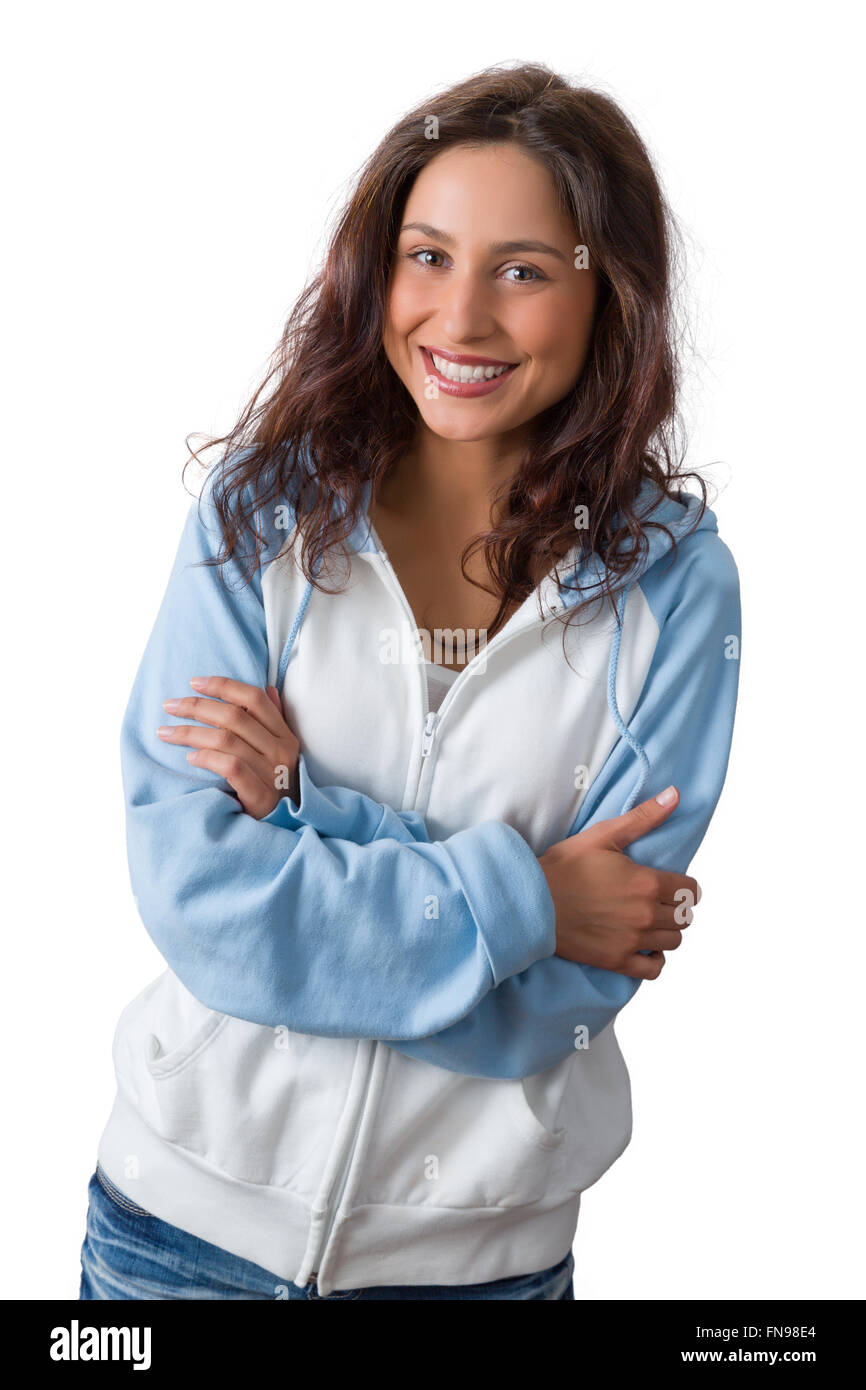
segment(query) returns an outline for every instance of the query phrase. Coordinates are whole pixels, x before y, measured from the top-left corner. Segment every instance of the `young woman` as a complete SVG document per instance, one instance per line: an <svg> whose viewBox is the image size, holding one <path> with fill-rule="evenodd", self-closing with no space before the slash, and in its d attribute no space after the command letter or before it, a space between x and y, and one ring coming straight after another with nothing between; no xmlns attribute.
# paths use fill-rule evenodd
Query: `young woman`
<svg viewBox="0 0 866 1390"><path fill-rule="evenodd" d="M319 275L292 312L274 367L235 426L190 515L121 728L130 871L140 915L169 967L123 1011L113 1049L119 1089L90 1183L81 1298L570 1299L579 1200L630 1141L630 1088L612 1020L679 943L700 890L686 873L724 785L736 703L740 614L737 569L704 502L684 490L676 446L670 219L640 137L613 101L534 65L485 71L416 109L388 134L361 173Z"/></svg>

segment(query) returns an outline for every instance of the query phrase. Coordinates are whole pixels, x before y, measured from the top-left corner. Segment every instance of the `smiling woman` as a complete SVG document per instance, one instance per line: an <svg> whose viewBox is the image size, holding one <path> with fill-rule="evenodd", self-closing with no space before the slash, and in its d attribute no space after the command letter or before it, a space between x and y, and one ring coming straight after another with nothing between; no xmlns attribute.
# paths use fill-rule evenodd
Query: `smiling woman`
<svg viewBox="0 0 866 1390"><path fill-rule="evenodd" d="M630 1142L630 1085L612 1021L680 944L701 890L687 873L724 785L736 701L739 610L737 571L707 507L683 488L674 432L676 383L667 214L639 135L614 103L534 64L483 72L419 106L389 131L360 174L319 273L293 310L271 370L232 431L183 532L175 565L124 716L121 742L130 873L141 917L169 967L124 1009L114 1043L118 1096L99 1145L82 1256L81 1298L569 1299L580 1198ZM548 622L562 625L562 652L546 640ZM448 657L430 661L434 632ZM185 722L159 726L163 710Z"/></svg>
<svg viewBox="0 0 866 1390"><path fill-rule="evenodd" d="M298 298L267 376L228 435L209 441L228 461L213 495L225 543L216 564L253 547L243 567L252 576L265 544L255 512L280 506L290 489L300 565L320 590L335 579L323 556L344 545L366 510L384 541L416 558L418 519L432 548L422 562L429 571L457 546L460 591L471 585L497 600L484 606L492 636L573 545L601 560L600 591L612 595L662 519L636 503L647 479L669 498L690 477L706 500L700 475L684 470L677 426L677 340L672 291L677 236L650 158L637 131L616 103L601 93L574 85L539 64L488 69L419 104L393 127L363 167L336 227L321 270ZM459 466L430 466L450 440L460 447ZM481 380L475 370L491 365L507 371ZM575 536L576 509L585 508L586 526Z"/></svg>
<svg viewBox="0 0 866 1390"><path fill-rule="evenodd" d="M391 365L414 399L424 423L435 435L471 439L473 431L503 433L524 425L563 397L580 377L591 343L597 298L597 277L593 269L575 267L575 226L557 200L554 181L546 166L513 141L480 146L458 145L439 154L418 175L407 202L390 284L384 345ZM451 405L452 400L485 398L478 411ZM514 229L516 236L502 240L502 228ZM436 213L441 230L426 219ZM437 390L425 390L431 379Z"/></svg>

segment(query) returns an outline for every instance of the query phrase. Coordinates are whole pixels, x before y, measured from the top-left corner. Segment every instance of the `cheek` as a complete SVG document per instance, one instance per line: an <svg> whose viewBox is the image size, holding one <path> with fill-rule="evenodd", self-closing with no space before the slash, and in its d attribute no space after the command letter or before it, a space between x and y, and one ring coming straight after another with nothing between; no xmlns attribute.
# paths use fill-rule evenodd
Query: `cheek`
<svg viewBox="0 0 866 1390"><path fill-rule="evenodd" d="M587 314L585 303L576 304L570 297L545 305L542 312L526 315L517 339L526 353L553 381L570 383L585 361L592 330L592 316Z"/></svg>
<svg viewBox="0 0 866 1390"><path fill-rule="evenodd" d="M397 273L392 283L389 295L387 317L388 328L392 337L404 336L413 330L429 313L429 290L416 280Z"/></svg>

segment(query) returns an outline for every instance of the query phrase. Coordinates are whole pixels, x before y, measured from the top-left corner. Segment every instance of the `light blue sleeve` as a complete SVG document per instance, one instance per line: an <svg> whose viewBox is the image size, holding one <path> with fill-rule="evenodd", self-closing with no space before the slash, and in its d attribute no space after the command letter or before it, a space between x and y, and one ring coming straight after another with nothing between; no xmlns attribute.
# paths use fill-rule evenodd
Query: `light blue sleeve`
<svg viewBox="0 0 866 1390"><path fill-rule="evenodd" d="M680 804L667 820L625 851L635 862L685 874L708 828L725 780L733 731L738 687L741 614L738 575L731 553L715 532L704 531L682 540L675 562L661 561L640 585L659 625L659 639L643 691L627 728L648 755L652 770L639 799L646 799L674 783L680 790ZM616 973L550 956L501 982L472 1011L433 1037L389 1043L398 1051L459 1073L494 1078L521 1078L552 1067L574 1049L577 1030L584 1025L591 1041L635 995L641 982ZM621 737L586 795L572 833L619 815L633 788L639 770L636 755ZM332 789L318 794L307 778L308 810L314 815L326 805L334 809L343 793Z"/></svg>
<svg viewBox="0 0 866 1390"><path fill-rule="evenodd" d="M416 811L398 811L354 789L331 785L321 788L312 780L303 751L298 760L299 802L286 793L271 813L260 821L296 831L309 827L322 837L349 840L358 845L366 845L380 839L391 839L403 842L431 843L423 817Z"/></svg>
<svg viewBox="0 0 866 1390"><path fill-rule="evenodd" d="M497 984L555 951L555 908L538 861L524 838L504 822L488 821L431 844L419 826L351 791L340 791L336 817L360 839L322 834L310 823L291 823L284 802L265 821L249 816L222 777L187 762L186 748L161 741L156 727L172 721L162 709L165 698L189 695L193 676L225 675L263 687L268 680L268 647L259 568L248 584L235 560L223 568L199 563L219 553L220 533L212 498L213 472L186 520L175 563L123 717L120 744L130 878L141 918L156 946L181 982L205 1005L242 1019L311 1034L408 1040L438 1033L472 1010Z"/></svg>

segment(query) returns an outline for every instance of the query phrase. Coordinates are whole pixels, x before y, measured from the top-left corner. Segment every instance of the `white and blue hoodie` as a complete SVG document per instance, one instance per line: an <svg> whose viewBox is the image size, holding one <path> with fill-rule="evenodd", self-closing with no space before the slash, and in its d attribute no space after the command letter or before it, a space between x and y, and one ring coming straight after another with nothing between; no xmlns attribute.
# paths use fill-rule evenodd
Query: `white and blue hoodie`
<svg viewBox="0 0 866 1390"><path fill-rule="evenodd" d="M141 919L169 967L125 1008L114 1037L117 1098L97 1151L101 1167L128 1198L155 1215L302 1286L315 1274L320 1294L367 1285L475 1283L545 1269L569 1253L581 1196L623 1152L631 1135L631 1087L612 1023L640 982L555 956L554 906L537 857L554 844L676 783L682 800L669 819L626 851L635 862L686 873L707 829L725 780L737 697L740 620L738 572L709 509L673 553L666 533L649 528L650 548L619 588L617 610L599 602L567 628L565 660L558 613L597 589L600 567L570 552L458 675L437 712L429 712L423 654L409 604L368 519L369 494L345 556L325 561L346 592L328 593L310 586L293 558L291 506L259 518L270 542L249 584L235 560L222 568L197 563L221 550L211 474L188 516L169 583L133 687L120 735L130 873ZM246 814L226 783L156 735L166 697L188 694L190 678L214 674L279 688L287 720L300 739L300 804L285 796L263 821ZM699 503L665 499L647 482L638 507L680 536L692 528Z"/></svg>

